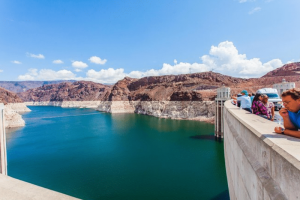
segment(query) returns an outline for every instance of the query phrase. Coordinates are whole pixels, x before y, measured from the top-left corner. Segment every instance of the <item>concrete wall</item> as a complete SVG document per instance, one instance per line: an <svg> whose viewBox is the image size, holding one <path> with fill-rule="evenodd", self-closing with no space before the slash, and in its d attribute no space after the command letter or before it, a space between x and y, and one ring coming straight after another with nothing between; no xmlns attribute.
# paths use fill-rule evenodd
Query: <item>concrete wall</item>
<svg viewBox="0 0 300 200"><path fill-rule="evenodd" d="M78 199L61 193L60 193L44 188L35 185L7 176L0 174L0 199L3 200L76 200Z"/></svg>
<svg viewBox="0 0 300 200"><path fill-rule="evenodd" d="M224 141L226 169L231 200L264 199L300 199L300 139L295 138L284 135L273 133L274 127L279 125L275 123L245 111L233 106L230 101L226 101L224 111Z"/></svg>

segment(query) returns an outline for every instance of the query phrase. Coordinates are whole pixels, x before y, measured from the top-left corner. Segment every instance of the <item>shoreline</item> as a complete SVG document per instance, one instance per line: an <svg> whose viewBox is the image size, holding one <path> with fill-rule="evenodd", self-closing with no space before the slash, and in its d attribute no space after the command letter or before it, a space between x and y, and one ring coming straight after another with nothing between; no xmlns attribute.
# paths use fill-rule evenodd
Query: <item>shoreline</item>
<svg viewBox="0 0 300 200"><path fill-rule="evenodd" d="M215 105L214 101L45 101L41 102L23 102L27 106L56 106L66 108L92 108L98 111L109 113L131 113L142 114L162 118L168 118L178 120L185 120L200 121L212 124L214 124L215 109Z"/></svg>

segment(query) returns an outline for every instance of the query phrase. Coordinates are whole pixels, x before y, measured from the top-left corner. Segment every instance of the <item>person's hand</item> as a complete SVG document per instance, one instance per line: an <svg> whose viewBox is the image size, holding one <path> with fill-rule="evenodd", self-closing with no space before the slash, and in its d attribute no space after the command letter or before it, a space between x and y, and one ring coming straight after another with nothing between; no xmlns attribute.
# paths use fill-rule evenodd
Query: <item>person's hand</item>
<svg viewBox="0 0 300 200"><path fill-rule="evenodd" d="M281 108L279 112L279 113L283 118L287 118L289 116L288 111L286 108Z"/></svg>
<svg viewBox="0 0 300 200"><path fill-rule="evenodd" d="M274 117L270 119L272 120L270 121L274 121Z"/></svg>
<svg viewBox="0 0 300 200"><path fill-rule="evenodd" d="M274 132L275 130L275 133L281 134L282 130L282 128L280 127L275 127Z"/></svg>

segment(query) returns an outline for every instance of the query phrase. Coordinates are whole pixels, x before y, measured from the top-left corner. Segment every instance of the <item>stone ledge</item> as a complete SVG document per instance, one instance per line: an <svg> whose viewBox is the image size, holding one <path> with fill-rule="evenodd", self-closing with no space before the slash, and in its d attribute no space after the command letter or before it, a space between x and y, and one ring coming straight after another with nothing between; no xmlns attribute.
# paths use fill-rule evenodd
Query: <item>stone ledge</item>
<svg viewBox="0 0 300 200"><path fill-rule="evenodd" d="M235 106L231 104L231 101L225 102L225 107L229 113L233 115L242 124L263 141L275 151L289 162L293 164L296 168L300 170L300 139L285 135L278 134L274 132L274 128L279 125L276 123L258 116L250 113L244 110L241 110Z"/></svg>
<svg viewBox="0 0 300 200"><path fill-rule="evenodd" d="M0 174L0 199L7 200L74 200L79 199L54 191L38 186L19 180L11 177Z"/></svg>

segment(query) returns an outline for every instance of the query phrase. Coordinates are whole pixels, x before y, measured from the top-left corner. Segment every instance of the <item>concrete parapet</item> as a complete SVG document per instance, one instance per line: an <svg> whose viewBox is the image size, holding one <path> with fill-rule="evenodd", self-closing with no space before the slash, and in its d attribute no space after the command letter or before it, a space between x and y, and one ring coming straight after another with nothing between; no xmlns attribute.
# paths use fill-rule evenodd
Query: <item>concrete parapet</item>
<svg viewBox="0 0 300 200"><path fill-rule="evenodd" d="M0 174L7 175L7 159L6 142L5 124L5 120L4 109L5 107L3 103L0 103Z"/></svg>
<svg viewBox="0 0 300 200"><path fill-rule="evenodd" d="M300 139L274 133L273 130L278 124L265 119L233 106L230 101L225 102L224 117L224 148L227 177L230 194L230 198L234 200L237 199L290 199L292 200L300 198Z"/></svg>
<svg viewBox="0 0 300 200"><path fill-rule="evenodd" d="M0 199L7 200L74 200L78 199L61 193L60 193L44 188L35 185L10 177L0 174Z"/></svg>

